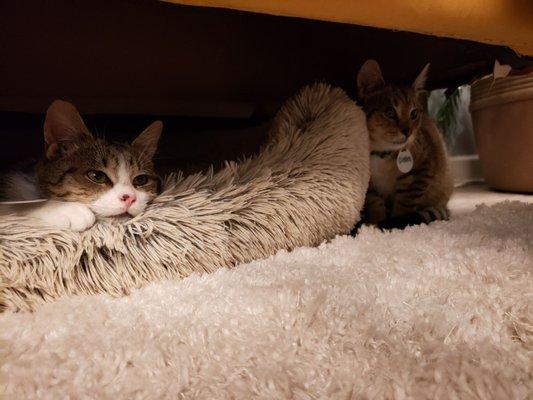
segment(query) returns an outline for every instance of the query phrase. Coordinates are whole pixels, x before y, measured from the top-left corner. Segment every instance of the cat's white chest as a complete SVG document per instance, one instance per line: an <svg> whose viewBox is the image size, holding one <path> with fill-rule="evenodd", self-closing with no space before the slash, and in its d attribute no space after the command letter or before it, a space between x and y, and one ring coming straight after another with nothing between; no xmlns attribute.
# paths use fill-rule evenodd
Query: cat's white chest
<svg viewBox="0 0 533 400"><path fill-rule="evenodd" d="M397 176L398 172L395 160L393 158L389 157L382 158L377 156L373 156L370 159L371 181L373 188L377 191L380 196L385 197L392 195L395 191Z"/></svg>

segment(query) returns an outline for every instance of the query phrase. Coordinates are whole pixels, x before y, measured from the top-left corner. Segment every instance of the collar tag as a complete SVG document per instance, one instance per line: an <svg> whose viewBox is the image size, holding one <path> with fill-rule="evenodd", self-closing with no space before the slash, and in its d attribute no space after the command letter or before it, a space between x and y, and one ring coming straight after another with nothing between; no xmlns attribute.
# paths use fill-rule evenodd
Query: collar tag
<svg viewBox="0 0 533 400"><path fill-rule="evenodd" d="M396 161L397 166L400 172L405 173L407 173L411 171L413 167L414 162L413 157L411 153L408 149L402 149L398 154Z"/></svg>

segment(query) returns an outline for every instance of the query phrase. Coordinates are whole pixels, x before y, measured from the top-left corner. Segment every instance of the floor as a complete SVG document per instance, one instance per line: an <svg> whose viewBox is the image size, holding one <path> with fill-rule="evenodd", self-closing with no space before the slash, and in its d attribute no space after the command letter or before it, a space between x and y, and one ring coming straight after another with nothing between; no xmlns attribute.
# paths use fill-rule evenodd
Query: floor
<svg viewBox="0 0 533 400"><path fill-rule="evenodd" d="M457 187L449 203L449 208L453 216L460 215L475 209L477 204L483 204L490 205L507 200L512 201L519 201L529 203L533 203L533 194L520 194L499 192L491 190L484 182L473 182Z"/></svg>

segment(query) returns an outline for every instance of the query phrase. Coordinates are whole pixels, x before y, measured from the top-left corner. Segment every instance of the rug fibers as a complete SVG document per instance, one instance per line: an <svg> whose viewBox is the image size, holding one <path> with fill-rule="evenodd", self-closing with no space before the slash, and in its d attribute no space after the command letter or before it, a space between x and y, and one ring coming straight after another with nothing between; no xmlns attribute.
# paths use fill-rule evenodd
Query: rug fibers
<svg viewBox="0 0 533 400"><path fill-rule="evenodd" d="M37 313L5 313L0 316L1 369L4 395L11 399L227 399L406 399L441 398L470 399L527 399L533 394L533 205L507 201L493 206L483 206L454 220L387 233L365 227L356 238L342 236L314 248L300 248L231 269L150 285L118 300L105 295L70 297L41 307Z"/></svg>

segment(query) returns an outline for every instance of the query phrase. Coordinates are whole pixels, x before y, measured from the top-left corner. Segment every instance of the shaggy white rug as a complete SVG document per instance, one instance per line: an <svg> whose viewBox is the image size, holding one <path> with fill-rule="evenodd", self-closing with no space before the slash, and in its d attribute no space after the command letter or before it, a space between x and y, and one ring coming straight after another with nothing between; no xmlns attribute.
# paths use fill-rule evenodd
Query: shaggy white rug
<svg viewBox="0 0 533 400"><path fill-rule="evenodd" d="M316 248L300 248L229 270L224 268L210 275L189 277L181 281L154 284L117 300L104 295L65 299L44 306L36 313L0 315L4 392L8 399L46 398L51 399L246 399L253 398L276 399L409 399L438 398L473 399L531 399L533 388L533 205L508 202L489 207L483 206L454 220L387 233L364 227L356 238L343 236Z"/></svg>

